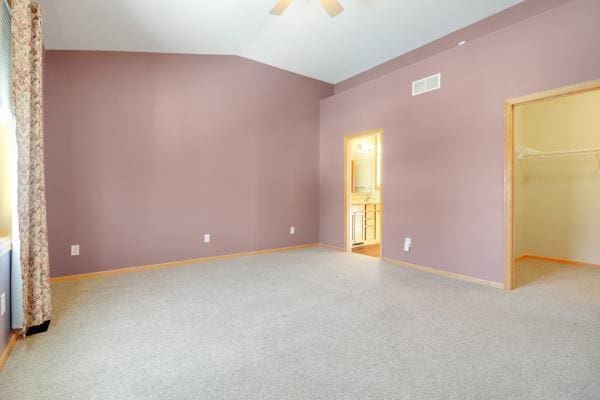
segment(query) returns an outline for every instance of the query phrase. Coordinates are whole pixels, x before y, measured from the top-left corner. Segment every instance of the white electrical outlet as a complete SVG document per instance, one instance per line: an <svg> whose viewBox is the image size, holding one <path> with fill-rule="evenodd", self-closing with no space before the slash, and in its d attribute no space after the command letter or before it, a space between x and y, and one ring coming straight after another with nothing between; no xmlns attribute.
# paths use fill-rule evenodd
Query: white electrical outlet
<svg viewBox="0 0 600 400"><path fill-rule="evenodd" d="M211 239L210 236L210 234L204 234L204 243L209 243Z"/></svg>
<svg viewBox="0 0 600 400"><path fill-rule="evenodd" d="M80 247L77 243L77 245L71 245L71 247L70 252L71 256L79 256L80 254Z"/></svg>
<svg viewBox="0 0 600 400"><path fill-rule="evenodd" d="M408 253L408 251L409 253L412 246L412 242L411 238L406 237L404 243L404 251Z"/></svg>
<svg viewBox="0 0 600 400"><path fill-rule="evenodd" d="M5 293L2 293L0 297L0 316L2 316L5 314L6 310L6 298Z"/></svg>
<svg viewBox="0 0 600 400"><path fill-rule="evenodd" d="M290 234L293 234L291 235L295 234L295 227L293 226L291 227L290 228Z"/></svg>

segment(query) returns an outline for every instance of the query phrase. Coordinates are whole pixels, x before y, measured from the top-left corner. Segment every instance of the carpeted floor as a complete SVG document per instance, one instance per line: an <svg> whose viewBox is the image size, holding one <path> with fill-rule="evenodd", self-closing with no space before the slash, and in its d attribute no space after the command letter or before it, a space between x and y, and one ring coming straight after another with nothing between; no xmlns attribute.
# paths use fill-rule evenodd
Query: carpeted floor
<svg viewBox="0 0 600 400"><path fill-rule="evenodd" d="M53 285L54 316L50 331L19 343L0 376L1 400L50 399L262 399L445 399L545 399L600 399L600 270L555 267L553 272L529 280L526 285L512 293L390 265L375 258L316 248L130 274L109 278ZM521 271L536 268L534 261L518 265Z"/></svg>

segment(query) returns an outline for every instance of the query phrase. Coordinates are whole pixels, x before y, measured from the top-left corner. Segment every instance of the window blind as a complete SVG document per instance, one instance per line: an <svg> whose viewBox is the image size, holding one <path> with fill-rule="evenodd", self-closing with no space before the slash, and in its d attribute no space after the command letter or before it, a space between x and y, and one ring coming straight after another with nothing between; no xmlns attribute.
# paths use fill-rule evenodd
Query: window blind
<svg viewBox="0 0 600 400"><path fill-rule="evenodd" d="M0 5L0 119L10 118L12 114L11 85L11 42L11 16L9 7L5 0L0 0L1 4Z"/></svg>

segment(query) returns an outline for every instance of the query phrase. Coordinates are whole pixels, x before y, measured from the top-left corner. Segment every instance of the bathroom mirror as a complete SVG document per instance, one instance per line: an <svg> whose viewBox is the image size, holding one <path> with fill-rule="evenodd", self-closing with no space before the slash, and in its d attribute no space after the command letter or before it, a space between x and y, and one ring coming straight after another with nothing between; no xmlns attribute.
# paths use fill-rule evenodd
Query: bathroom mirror
<svg viewBox="0 0 600 400"><path fill-rule="evenodd" d="M376 148L376 141L372 138L367 138L353 143L351 156L352 158L352 192L357 193L370 193L374 191L376 183L375 181L377 176L376 171L377 167Z"/></svg>
<svg viewBox="0 0 600 400"><path fill-rule="evenodd" d="M373 191L372 176L372 162L371 157L361 157L352 161L353 175L353 193L369 193Z"/></svg>

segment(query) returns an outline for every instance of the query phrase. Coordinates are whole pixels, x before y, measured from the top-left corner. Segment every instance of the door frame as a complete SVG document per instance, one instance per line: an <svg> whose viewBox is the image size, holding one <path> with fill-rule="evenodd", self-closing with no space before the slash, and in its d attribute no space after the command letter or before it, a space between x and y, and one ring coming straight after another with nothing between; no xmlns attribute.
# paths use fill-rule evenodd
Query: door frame
<svg viewBox="0 0 600 400"><path fill-rule="evenodd" d="M380 128L381 129L368 130L353 134L347 135L344 138L344 224L344 236L345 240L344 245L345 252L352 252L352 244L350 228L351 220L350 211L352 198L351 193L352 181L351 183L352 171L349 154L349 147L352 140L359 138L371 136L378 134L381 145L381 182L379 190L380 192L380 221L380 253L379 258L383 258L383 240L382 242L383 234L383 152L383 134L384 130Z"/></svg>
<svg viewBox="0 0 600 400"><path fill-rule="evenodd" d="M506 100L504 108L505 125L504 152L504 286L505 290L511 290L515 288L514 265L514 171L515 166L514 145L514 121L515 107L530 103L540 102L561 97L588 92L600 89L600 79L590 81L540 92Z"/></svg>

